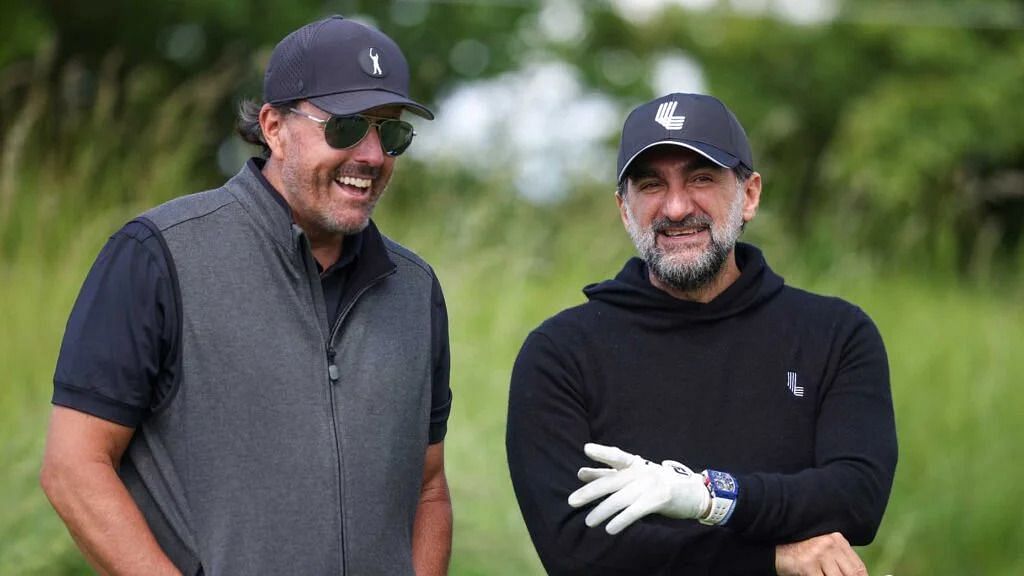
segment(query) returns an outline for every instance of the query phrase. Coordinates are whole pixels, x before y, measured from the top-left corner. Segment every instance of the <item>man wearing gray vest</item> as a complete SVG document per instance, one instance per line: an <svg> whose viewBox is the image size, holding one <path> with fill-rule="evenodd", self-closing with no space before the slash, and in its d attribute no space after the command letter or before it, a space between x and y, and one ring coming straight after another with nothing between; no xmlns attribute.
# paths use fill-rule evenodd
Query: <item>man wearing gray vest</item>
<svg viewBox="0 0 1024 576"><path fill-rule="evenodd" d="M409 68L398 46L382 32L339 16L306 25L283 39L274 50L264 80L264 105L243 104L238 131L264 151L220 188L179 198L146 212L113 235L92 267L70 317L56 368L52 413L41 479L43 488L89 562L103 574L444 574L451 546L451 507L444 473L443 442L450 405L447 313L433 269L413 253L380 234L369 216L391 177L396 157L410 145L415 131L399 117L405 110L431 120L432 112L408 97Z"/></svg>

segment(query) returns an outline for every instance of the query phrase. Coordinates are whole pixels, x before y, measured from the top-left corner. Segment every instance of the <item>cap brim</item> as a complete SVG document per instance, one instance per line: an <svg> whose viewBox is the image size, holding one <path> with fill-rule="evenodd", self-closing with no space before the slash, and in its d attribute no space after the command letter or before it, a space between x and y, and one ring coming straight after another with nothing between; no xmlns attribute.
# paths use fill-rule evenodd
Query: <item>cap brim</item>
<svg viewBox="0 0 1024 576"><path fill-rule="evenodd" d="M308 99L312 104L329 113L341 116L358 114L374 108L385 106L400 106L428 120L434 120L434 114L426 107L416 102L398 94L384 90L360 90L313 97Z"/></svg>
<svg viewBox="0 0 1024 576"><path fill-rule="evenodd" d="M673 145L683 147L694 151L709 159L716 164L725 168L731 169L742 163L740 159L718 148L705 143L693 141L667 140L662 140L648 144L633 154L624 165L621 171L618 175L617 182L621 183L624 176L632 163L640 154L653 147L661 145Z"/></svg>

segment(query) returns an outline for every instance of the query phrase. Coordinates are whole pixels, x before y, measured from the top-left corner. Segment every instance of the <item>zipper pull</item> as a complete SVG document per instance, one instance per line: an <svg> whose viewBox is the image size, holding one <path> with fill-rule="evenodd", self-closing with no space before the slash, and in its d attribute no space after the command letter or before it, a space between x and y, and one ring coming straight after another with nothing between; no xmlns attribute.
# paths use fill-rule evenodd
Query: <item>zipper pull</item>
<svg viewBox="0 0 1024 576"><path fill-rule="evenodd" d="M335 362L336 353L333 347L328 346L327 351L327 357L329 362L328 371L329 378L332 384L336 384L339 381L340 371Z"/></svg>

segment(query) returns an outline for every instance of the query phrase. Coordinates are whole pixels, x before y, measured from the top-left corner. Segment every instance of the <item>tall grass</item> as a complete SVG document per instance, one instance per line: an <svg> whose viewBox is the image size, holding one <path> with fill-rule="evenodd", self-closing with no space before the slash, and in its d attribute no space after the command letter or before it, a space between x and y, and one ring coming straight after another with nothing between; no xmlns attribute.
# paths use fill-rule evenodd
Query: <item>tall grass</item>
<svg viewBox="0 0 1024 576"><path fill-rule="evenodd" d="M750 228L750 239L763 246L772 265L795 285L844 297L861 305L877 322L888 346L901 455L891 502L875 544L860 550L873 574L1024 574L1024 536L1018 515L1024 507L1024 465L1016 457L1024 397L1019 375L1024 373L1024 292L1019 285L996 288L880 269L865 255L812 254L777 225L766 194L766 211ZM518 575L543 573L520 519L505 466L504 431L510 366L526 333L547 316L582 300L581 286L614 275L631 250L608 191L581 191L554 208L532 206L512 195L502 173L469 176L449 167L402 164L376 219L386 233L422 254L435 266L445 290L451 318L454 404L446 442L447 468L455 506L455 547L452 573L458 575ZM147 114L135 108L125 84L105 85L126 110L97 119L84 113L62 142L41 141L29 127L20 141L9 137L16 126L8 125L3 150L5 173L7 219L0 223L0 374L0 462L0 574L87 574L59 520L47 504L36 483L48 411L53 367L66 317L90 263L109 234L134 213L159 200L210 185L195 171L211 147L189 134L203 134L217 82L209 80L178 90L175 101Z"/></svg>

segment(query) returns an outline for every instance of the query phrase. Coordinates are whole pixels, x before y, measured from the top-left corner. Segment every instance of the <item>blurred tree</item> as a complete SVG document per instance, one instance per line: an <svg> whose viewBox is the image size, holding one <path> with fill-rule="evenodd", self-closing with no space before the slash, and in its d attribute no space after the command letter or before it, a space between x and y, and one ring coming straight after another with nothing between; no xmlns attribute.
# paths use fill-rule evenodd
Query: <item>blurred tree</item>
<svg viewBox="0 0 1024 576"><path fill-rule="evenodd" d="M755 160L767 181L766 205L778 210L798 238L838 245L849 241L891 260L962 269L999 254L1003 264L1013 264L1024 226L1024 122L1024 33L1024 8L1017 2L985 1L897 3L881 0L842 3L838 12L823 22L801 23L768 11L738 12L724 2L702 12L669 7L657 17L638 22L621 20L609 11L591 15L592 32L569 57L589 72L587 78L602 89L636 101L653 96L647 76L625 86L607 81L593 55L609 48L628 52L644 70L652 70L655 57L669 49L683 50L701 64L710 91L724 99L743 121L755 148Z"/></svg>
<svg viewBox="0 0 1024 576"><path fill-rule="evenodd" d="M1024 111L1024 6L1008 0L804 2L805 12L780 11L788 2L736 2L667 3L663 10L645 14L641 6L618 0L385 0L181 0L157 4L118 0L95 3L51 0L41 3L19 1L6 8L0 52L0 147L40 75L50 87L41 118L91 110L102 101L134 119L155 111L175 88L214 69L230 88L211 96L207 160L197 169L212 182L218 178L214 149L233 121L233 100L260 95L262 69L273 43L300 24L329 13L340 13L379 25L401 44L413 63L413 93L432 103L463 83L494 76L536 61L562 60L576 67L589 87L615 98L625 109L653 96L655 69L665 54L683 54L698 64L708 90L728 102L749 130L758 169L767 176L766 205L795 237L824 258L853 244L895 261L964 268L1019 250L1024 222ZM60 121L42 122L35 128L58 135ZM49 58L39 58L43 46L52 46Z"/></svg>

